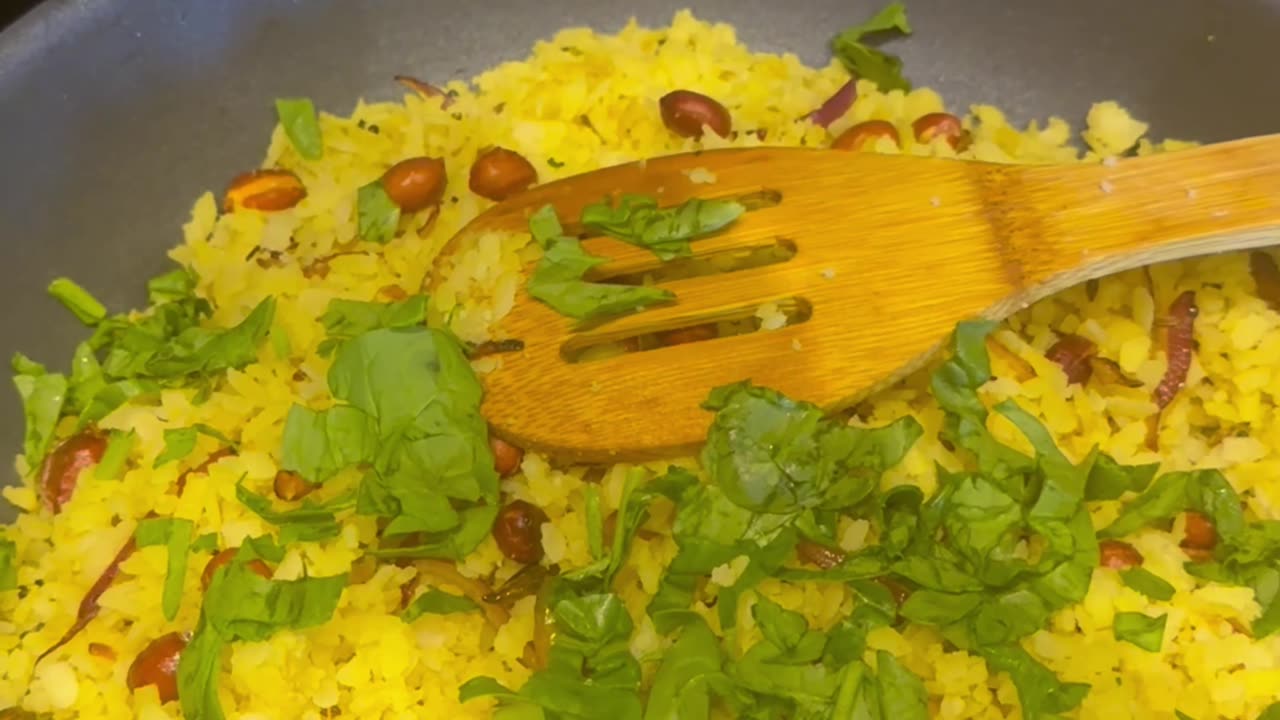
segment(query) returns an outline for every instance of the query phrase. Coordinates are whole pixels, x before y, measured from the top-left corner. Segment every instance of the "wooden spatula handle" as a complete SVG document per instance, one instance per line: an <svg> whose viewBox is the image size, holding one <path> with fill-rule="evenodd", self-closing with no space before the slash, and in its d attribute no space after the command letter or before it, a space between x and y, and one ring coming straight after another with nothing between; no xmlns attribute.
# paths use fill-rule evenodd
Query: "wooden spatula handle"
<svg viewBox="0 0 1280 720"><path fill-rule="evenodd" d="M1011 309L1085 280L1145 265L1207 254L1280 244L1280 134L1092 166L1034 167L981 166L980 180L986 187L991 221L1011 282L1020 291L1010 299Z"/></svg>

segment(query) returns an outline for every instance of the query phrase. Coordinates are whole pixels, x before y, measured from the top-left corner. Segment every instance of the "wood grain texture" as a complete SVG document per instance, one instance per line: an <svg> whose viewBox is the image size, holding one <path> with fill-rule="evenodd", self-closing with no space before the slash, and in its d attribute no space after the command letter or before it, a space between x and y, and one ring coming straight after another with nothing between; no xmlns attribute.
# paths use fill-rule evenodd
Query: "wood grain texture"
<svg viewBox="0 0 1280 720"><path fill-rule="evenodd" d="M488 230L526 231L530 213L550 202L563 218L576 218L583 206L618 193L648 193L670 206L692 197L735 197L768 189L781 193L781 203L748 213L724 234L693 243L699 254L788 239L798 250L789 261L764 267L667 283L677 301L576 333L572 322L522 293L500 334L525 341L525 351L503 356L501 367L487 374L484 412L498 434L517 444L571 460L610 461L655 458L689 451L701 444L711 417L699 405L714 386L746 379L836 411L920 367L959 321L980 316L1000 319L1042 297L1088 279L1155 262L1280 243L1280 135L1100 165L1029 166L790 148L708 151L623 165L534 188L480 215L452 240L447 252ZM784 328L623 355L602 361L569 364L562 357L563 345L614 339L748 313L762 303L800 297L813 308L810 320ZM610 258L601 275L657 266L650 254L612 239L585 240L587 251ZM714 184L696 184L687 175L695 167L714 173Z"/></svg>

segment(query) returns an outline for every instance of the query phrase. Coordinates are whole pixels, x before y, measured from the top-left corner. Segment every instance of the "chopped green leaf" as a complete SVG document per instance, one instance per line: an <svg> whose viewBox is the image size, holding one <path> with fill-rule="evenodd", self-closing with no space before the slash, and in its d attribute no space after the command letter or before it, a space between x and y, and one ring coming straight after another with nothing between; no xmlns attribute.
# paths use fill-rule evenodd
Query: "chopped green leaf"
<svg viewBox="0 0 1280 720"><path fill-rule="evenodd" d="M1173 585L1142 567L1135 567L1120 571L1120 576L1125 585L1154 600L1167 602L1172 599L1176 591Z"/></svg>
<svg viewBox="0 0 1280 720"><path fill-rule="evenodd" d="M901 611L903 617L918 623L932 625L945 625L962 620L975 611L984 601L983 594L974 592L968 593L948 593L925 588L912 593L903 604Z"/></svg>
<svg viewBox="0 0 1280 720"><path fill-rule="evenodd" d="M356 495L356 512L389 519L384 537L421 533L422 544L372 551L380 556L461 558L487 537L497 510L498 481L488 440L487 425L479 409L483 391L458 340L447 332L423 327L373 329L343 342L335 354L328 378L330 389L339 404L320 413L295 405L286 421L281 465L312 482L321 482L349 466L366 470Z"/></svg>
<svg viewBox="0 0 1280 720"><path fill-rule="evenodd" d="M652 251L663 261L690 255L690 241L715 233L737 220L745 211L745 207L739 203L727 200L706 200L694 198L672 208L659 209L655 197L628 194L621 197L616 206L611 206L607 201L586 206L581 213L581 223L588 228Z"/></svg>
<svg viewBox="0 0 1280 720"><path fill-rule="evenodd" d="M16 545L13 541L0 537L0 592L17 589L17 554Z"/></svg>
<svg viewBox="0 0 1280 720"><path fill-rule="evenodd" d="M1195 510L1206 514L1214 524L1215 530L1220 536L1229 540L1244 533L1245 523L1238 495L1218 470L1202 470L1192 472L1170 472L1156 479L1148 489L1127 505L1113 523L1099 532L1100 537L1118 537L1130 534L1153 523L1170 519L1187 510Z"/></svg>
<svg viewBox="0 0 1280 720"><path fill-rule="evenodd" d="M355 504L355 492L348 492L321 504L304 499L300 507L285 511L278 511L273 508L270 499L246 489L242 484L236 484L237 499L259 517L281 527L281 540L287 544L286 539L314 542L338 536L341 532L341 525L335 520L335 513L353 508Z"/></svg>
<svg viewBox="0 0 1280 720"><path fill-rule="evenodd" d="M442 615L446 614L471 612L479 609L478 605L468 598L452 594L432 588L414 600L401 614L401 619L407 623L411 623L423 615L428 614Z"/></svg>
<svg viewBox="0 0 1280 720"><path fill-rule="evenodd" d="M1277 702L1270 705L1262 711L1256 720L1280 720L1280 702Z"/></svg>
<svg viewBox="0 0 1280 720"><path fill-rule="evenodd" d="M583 250L577 239L563 236L563 230L552 206L546 205L532 215L529 224L531 234L543 249L544 253L527 284L529 294L563 315L585 322L633 311L652 305L670 301L674 296L667 291L652 287L590 283L582 279L589 270L604 262L604 258L593 256Z"/></svg>
<svg viewBox="0 0 1280 720"><path fill-rule="evenodd" d="M218 548L219 541L219 537L217 533L208 533L198 537L190 544L190 552L201 553L212 552Z"/></svg>
<svg viewBox="0 0 1280 720"><path fill-rule="evenodd" d="M585 487L585 498L584 513L587 530L587 538L588 548L594 561L603 558L604 530L600 493L598 486L593 484Z"/></svg>
<svg viewBox="0 0 1280 720"><path fill-rule="evenodd" d="M1019 645L979 647L979 652L987 661L989 667L993 672L1007 672L1017 689L1023 718L1027 720L1049 720L1078 707L1088 693L1091 686L1085 684L1060 682L1053 672L1037 661Z"/></svg>
<svg viewBox="0 0 1280 720"><path fill-rule="evenodd" d="M1099 453L1089 473L1085 496L1089 501L1118 499L1126 492L1142 492L1149 486L1159 467L1158 463L1135 466L1123 466L1108 455Z"/></svg>
<svg viewBox="0 0 1280 720"><path fill-rule="evenodd" d="M770 513L788 513L818 507L836 509L852 506L874 491L884 470L897 464L923 432L918 422L908 416L882 428L865 429L826 419L817 406L792 400L770 389L755 387L745 382L714 389L702 407L716 412L702 456L703 464L729 499L747 510Z"/></svg>
<svg viewBox="0 0 1280 720"><path fill-rule="evenodd" d="M48 293L54 298L60 302L85 325L93 326L105 319L107 315L106 307L84 288L68 278L60 277L53 280L48 287Z"/></svg>
<svg viewBox="0 0 1280 720"><path fill-rule="evenodd" d="M153 464L153 468L158 468L169 462L179 460L189 455L194 449L199 433L195 427L185 427L181 428L167 428L164 432L164 448L158 455Z"/></svg>
<svg viewBox="0 0 1280 720"><path fill-rule="evenodd" d="M190 520L182 518L151 518L140 521L135 531L136 544L139 548L155 545L167 545L168 561L162 599L162 606L165 618L169 620L175 619L180 606L194 524Z"/></svg>
<svg viewBox="0 0 1280 720"><path fill-rule="evenodd" d="M303 158L310 160L319 160L323 155L323 141L316 110L311 100L304 98L283 98L275 100L275 104L279 121L292 145Z"/></svg>
<svg viewBox="0 0 1280 720"><path fill-rule="evenodd" d="M1162 614L1154 618L1138 612L1117 612L1114 618L1113 632L1116 640L1125 641L1150 652L1159 652L1162 646L1167 615Z"/></svg>
<svg viewBox="0 0 1280 720"><path fill-rule="evenodd" d="M491 695L500 701L499 715L506 717L556 717L565 720L583 720L606 717L616 720L642 720L642 705L639 695L640 667L626 645L634 626L621 601L614 595L590 595L560 601L553 609L557 630L547 667L534 673L519 691L512 692L490 678L476 678L463 685L458 694L462 701Z"/></svg>
<svg viewBox="0 0 1280 720"><path fill-rule="evenodd" d="M710 716L712 683L722 677L721 667L724 659L719 641L703 620L699 619L685 626L679 638L666 653L654 678L643 720L707 720Z"/></svg>
<svg viewBox="0 0 1280 720"><path fill-rule="evenodd" d="M891 32L908 35L912 32L902 2L895 0L866 22L849 28L838 34L832 41L832 51L854 76L874 81L881 91L900 90L911 90L911 85L902 73L902 62L900 58L870 46L864 42L866 36L874 33Z"/></svg>
<svg viewBox="0 0 1280 720"><path fill-rule="evenodd" d="M387 193L380 180L375 180L359 188L357 195L357 209L358 231L360 238L368 242L385 244L395 237L400 217L400 209Z"/></svg>
<svg viewBox="0 0 1280 720"><path fill-rule="evenodd" d="M197 283L197 278L195 274L185 267L180 267L167 273L154 277L147 282L147 289L149 302L154 305L172 302L184 301L194 295Z"/></svg>
<svg viewBox="0 0 1280 720"><path fill-rule="evenodd" d="M898 720L928 720L929 715L926 692L921 678L908 670L891 654L884 650L878 650L877 655L877 677L883 717Z"/></svg>
<svg viewBox="0 0 1280 720"><path fill-rule="evenodd" d="M177 679L183 716L189 720L222 720L224 716L218 697L217 677L223 651L233 641L264 641L282 629L303 629L320 625L329 620L347 583L347 576L309 577L291 581L266 580L247 567L247 563L275 545L248 537L230 563L216 571L205 595L196 631L179 659Z"/></svg>
<svg viewBox="0 0 1280 720"><path fill-rule="evenodd" d="M119 431L112 431L109 436L108 443L101 460L95 470L95 477L101 480L112 480L119 479L137 438L136 432L131 429L125 432Z"/></svg>
<svg viewBox="0 0 1280 720"><path fill-rule="evenodd" d="M377 444L377 433L373 418L352 406L336 406L323 411L314 411L296 404L289 410L284 427L281 460L281 468L298 473L312 483L322 483L344 468L374 460Z"/></svg>
<svg viewBox="0 0 1280 720"><path fill-rule="evenodd" d="M386 328L406 328L425 324L428 299L427 295L414 295L402 301L383 303L338 299L331 300L320 320L329 339L346 340L369 331Z"/></svg>
<svg viewBox="0 0 1280 720"><path fill-rule="evenodd" d="M12 363L16 374L12 380L22 401L25 423L23 452L27 463L32 470L38 468L48 450L66 399L68 383L64 375L47 373L43 367L19 354L14 356Z"/></svg>

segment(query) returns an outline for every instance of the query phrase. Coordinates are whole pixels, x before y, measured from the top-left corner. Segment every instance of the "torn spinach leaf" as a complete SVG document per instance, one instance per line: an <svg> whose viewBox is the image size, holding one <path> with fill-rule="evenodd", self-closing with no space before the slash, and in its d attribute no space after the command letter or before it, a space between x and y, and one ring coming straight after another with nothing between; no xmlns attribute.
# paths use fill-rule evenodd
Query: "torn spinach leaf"
<svg viewBox="0 0 1280 720"><path fill-rule="evenodd" d="M928 720L929 715L925 687L920 677L909 671L891 654L880 649L877 653L877 673L882 716L896 720Z"/></svg>
<svg viewBox="0 0 1280 720"><path fill-rule="evenodd" d="M335 518L335 513L355 507L355 491L339 495L325 502L317 503L308 499L302 501L300 507L284 511L275 510L270 499L246 489L242 483L237 483L236 488L237 499L258 516L280 528L281 543L288 545L292 542L317 542L341 535L341 526Z"/></svg>
<svg viewBox="0 0 1280 720"><path fill-rule="evenodd" d="M492 696L499 700L501 711L513 717L556 717L565 720L583 720L606 717L616 720L641 720L643 709L639 693L640 667L627 646L634 625L620 599L611 594L563 599L553 609L557 630L546 667L533 673L519 691L510 691L489 677L473 678L458 690L462 702L479 697ZM532 708L531 712L520 714L519 707Z"/></svg>
<svg viewBox="0 0 1280 720"><path fill-rule="evenodd" d="M653 681L643 720L707 720L710 716L713 685L725 678L721 668L725 658L718 639L700 618L685 626L676 642L665 653Z"/></svg>
<svg viewBox="0 0 1280 720"><path fill-rule="evenodd" d="M1111 538L1127 535L1151 524L1170 519L1182 512L1193 510L1204 513L1211 520L1218 535L1229 543L1243 533L1246 525L1238 496L1224 476L1218 470L1201 470L1190 472L1171 472L1157 478L1146 491L1127 504L1113 523L1099 532L1099 536Z"/></svg>
<svg viewBox="0 0 1280 720"><path fill-rule="evenodd" d="M1158 576L1142 567L1135 567L1121 571L1120 576L1123 583L1132 589L1154 600L1161 601L1168 601L1172 599L1176 591L1172 585Z"/></svg>
<svg viewBox="0 0 1280 720"><path fill-rule="evenodd" d="M902 74L902 59L866 44L866 36L876 33L894 32L905 36L912 33L903 3L897 0L886 6L868 21L849 28L836 35L832 42L833 53L846 67L854 77L872 80L884 93L893 90L911 90L911 84Z"/></svg>
<svg viewBox="0 0 1280 720"><path fill-rule="evenodd" d="M406 328L425 324L428 299L427 295L415 295L401 301L384 303L337 299L331 300L320 320L329 338L320 347L321 354L327 356L342 342L369 331L384 328Z"/></svg>
<svg viewBox="0 0 1280 720"><path fill-rule="evenodd" d="M137 436L135 431L131 429L126 432L112 431L109 435L107 446L99 463L94 472L97 479L104 480L111 480L120 479L131 451L136 442Z"/></svg>
<svg viewBox="0 0 1280 720"><path fill-rule="evenodd" d="M1117 500L1126 492L1142 492L1150 485L1159 467L1158 463L1135 466L1127 466L1121 465L1108 455L1099 453L1089 473L1086 489L1086 499L1091 501L1100 500Z"/></svg>
<svg viewBox="0 0 1280 720"><path fill-rule="evenodd" d="M281 98L274 101L279 122L292 145L303 158L310 160L319 160L323 155L323 142L317 112L311 100L306 98Z"/></svg>
<svg viewBox="0 0 1280 720"><path fill-rule="evenodd" d="M171 621L175 619L180 606L194 525L191 520L180 518L151 518L140 521L135 531L137 547L146 547L154 545L166 545L168 561L162 597L162 607L165 618Z"/></svg>
<svg viewBox="0 0 1280 720"><path fill-rule="evenodd" d="M356 513L387 518L384 537L423 533L420 546L376 550L404 556L461 558L486 537L497 509L498 481L488 440L487 425L479 410L482 390L459 341L447 332L423 327L374 329L343 342L336 353L328 375L330 390L339 403L322 413L295 406L286 421L281 464L312 482L322 482L346 467L358 467L366 471L356 494Z"/></svg>
<svg viewBox="0 0 1280 720"><path fill-rule="evenodd" d="M228 438L224 434L205 424L198 423L192 426L179 428L168 428L164 430L164 447L153 463L153 468L157 468L169 462L180 460L188 456L194 450L199 434L209 436L230 447L235 447L235 443Z"/></svg>
<svg viewBox="0 0 1280 720"><path fill-rule="evenodd" d="M376 179L357 190L357 231L360 238L365 241L380 244L385 244L394 238L400 218L400 209L387 193L380 179Z"/></svg>
<svg viewBox="0 0 1280 720"><path fill-rule="evenodd" d="M1090 685L1078 683L1063 683L1047 668L1036 660L1019 645L979 647L978 652L987 662L991 671L1008 673L1017 689L1023 718L1027 720L1051 720L1078 707L1090 689Z"/></svg>
<svg viewBox="0 0 1280 720"><path fill-rule="evenodd" d="M273 544L248 538L229 564L217 570L205 594L200 616L195 633L180 657L177 670L177 680L183 716L191 720L224 720L218 694L218 672L223 651L230 643L238 641L261 642L283 629L305 629L323 624L331 618L348 579L345 574L285 581L266 580L247 567L248 562L273 548Z"/></svg>
<svg viewBox="0 0 1280 720"><path fill-rule="evenodd" d="M92 294L69 278L61 277L52 280L48 287L48 293L62 304L79 320L87 326L93 326L105 319L107 315L107 309Z"/></svg>
<svg viewBox="0 0 1280 720"><path fill-rule="evenodd" d="M736 201L691 199L675 207L659 209L656 197L628 194L621 196L616 206L606 201L586 206L581 213L581 222L586 228L601 232L631 244L648 249L664 261L690 255L690 241L715 233L737 220L745 211L745 207Z"/></svg>
<svg viewBox="0 0 1280 720"><path fill-rule="evenodd" d="M1149 652L1159 652L1162 646L1167 616L1163 614L1153 617L1137 612L1117 612L1114 618L1113 633L1116 640L1128 642Z"/></svg>
<svg viewBox="0 0 1280 720"><path fill-rule="evenodd" d="M28 466L33 469L38 468L51 443L57 422L61 415L66 398L68 386L66 375L47 373L44 367L19 354L14 356L12 363L15 373L13 381L22 402L25 424L23 450Z"/></svg>
<svg viewBox="0 0 1280 720"><path fill-rule="evenodd" d="M592 321L670 301L675 297L668 291L653 287L584 282L583 275L606 260L586 253L576 238L566 237L552 207L548 204L530 218L529 230L544 252L527 284L529 294L563 315L584 322Z"/></svg>
<svg viewBox="0 0 1280 720"><path fill-rule="evenodd" d="M420 617L427 614L438 615L473 612L479 609L478 605L468 598L456 595L432 588L415 599L400 615L401 619L407 623L411 623Z"/></svg>
<svg viewBox="0 0 1280 720"><path fill-rule="evenodd" d="M820 409L808 403L794 401L771 389L755 387L746 382L715 388L702 406L716 413L701 458L714 481L731 501L748 510L769 513L789 513L808 508L844 508L856 504L875 490L884 471L898 463L923 432L915 418L906 417L878 429L859 428L825 418Z"/></svg>

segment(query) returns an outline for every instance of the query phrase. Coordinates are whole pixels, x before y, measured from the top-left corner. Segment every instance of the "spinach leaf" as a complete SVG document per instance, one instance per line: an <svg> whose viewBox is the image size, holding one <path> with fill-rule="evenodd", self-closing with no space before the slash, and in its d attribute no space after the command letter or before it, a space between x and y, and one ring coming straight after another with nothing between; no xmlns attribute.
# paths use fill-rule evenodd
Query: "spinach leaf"
<svg viewBox="0 0 1280 720"><path fill-rule="evenodd" d="M580 321L592 321L670 301L675 297L669 292L660 288L585 282L583 276L606 259L585 253L577 239L564 236L561 226L553 208L548 204L530 218L530 232L544 249L544 253L527 284L529 294L561 314Z"/></svg>
<svg viewBox="0 0 1280 720"><path fill-rule="evenodd" d="M689 241L717 232L737 220L745 211L745 207L737 202L725 200L706 200L694 198L672 208L659 209L656 197L628 194L620 197L617 205L613 206L607 201L586 206L581 213L581 224L587 228L603 233L637 246L649 249L663 261L691 255Z"/></svg>
<svg viewBox="0 0 1280 720"><path fill-rule="evenodd" d="M1121 579L1125 585L1154 600L1161 601L1168 601L1172 599L1176 591L1173 585L1142 567L1134 567L1120 572Z"/></svg>
<svg viewBox="0 0 1280 720"><path fill-rule="evenodd" d="M427 295L416 295L401 301L383 303L338 299L333 299L320 319L329 339L321 345L321 354L328 355L342 342L374 329L411 327L425 324L428 299Z"/></svg>
<svg viewBox="0 0 1280 720"><path fill-rule="evenodd" d="M923 682L917 675L907 670L891 653L880 649L877 653L877 678L881 703L882 717L897 720L929 720L927 698Z"/></svg>
<svg viewBox="0 0 1280 720"><path fill-rule="evenodd" d="M286 421L281 465L313 482L322 482L346 467L363 466L366 471L356 494L356 513L387 518L384 537L423 532L421 545L374 550L377 556L461 558L486 537L497 510L498 481L488 440L486 423L479 410L482 389L458 340L445 331L416 327L372 329L341 343L327 377L331 392L340 403L322 413L295 406Z"/></svg>
<svg viewBox="0 0 1280 720"><path fill-rule="evenodd" d="M230 563L216 571L205 595L196 631L179 659L177 679L183 716L192 720L220 720L224 718L217 692L217 676L224 648L233 641L264 641L282 629L303 629L320 625L329 620L347 583L347 576L309 577L291 581L266 580L247 567L247 563L265 552L273 556L276 548L270 541L259 542L251 538L243 544Z"/></svg>
<svg viewBox="0 0 1280 720"><path fill-rule="evenodd" d="M355 492L348 492L321 503L303 500L300 507L285 511L276 511L269 499L245 488L242 482L235 486L237 499L259 517L281 527L281 541L288 545L288 540L307 541L320 541L338 536L341 532L341 525L335 520L335 513L353 508L355 504Z"/></svg>
<svg viewBox="0 0 1280 720"><path fill-rule="evenodd" d="M52 280L48 287L48 293L62 304L79 320L86 325L93 326L105 319L107 315L106 308L92 294L69 278L61 277Z"/></svg>
<svg viewBox="0 0 1280 720"><path fill-rule="evenodd" d="M1126 492L1142 492L1149 486L1159 467L1158 463L1135 466L1123 466L1106 454L1098 454L1089 474L1084 498L1089 501L1118 499Z"/></svg>
<svg viewBox="0 0 1280 720"><path fill-rule="evenodd" d="M206 553L214 551L218 548L219 537L217 533L207 533L196 538L190 545L190 551L197 553Z"/></svg>
<svg viewBox="0 0 1280 720"><path fill-rule="evenodd" d="M642 720L642 706L639 695L640 667L626 645L634 626L620 599L613 595L590 595L562 600L553 608L557 631L546 668L535 672L518 692L512 692L491 678L475 678L460 687L459 696L462 701L485 696L497 697L503 708L533 707L542 709L544 717L555 717L567 720L608 717L618 720ZM526 712L512 717L540 716L536 713Z"/></svg>
<svg viewBox="0 0 1280 720"><path fill-rule="evenodd" d="M719 640L703 620L699 619L685 626L679 638L665 654L653 681L643 720L706 720L710 719L712 683L724 676L721 669L724 659Z"/></svg>
<svg viewBox="0 0 1280 720"><path fill-rule="evenodd" d="M0 538L0 592L17 589L17 568L18 564L16 544L12 541L4 538Z"/></svg>
<svg viewBox="0 0 1280 720"><path fill-rule="evenodd" d="M832 51L855 77L865 78L874 81L882 92L898 89L910 91L911 85L902 73L902 62L900 58L865 44L866 36L874 33L893 32L908 36L912 31L907 19L904 5L898 0L894 0L869 20L840 32L832 41Z"/></svg>
<svg viewBox="0 0 1280 720"><path fill-rule="evenodd" d="M1280 720L1280 702L1277 702L1270 705L1262 711L1256 720Z"/></svg>
<svg viewBox="0 0 1280 720"><path fill-rule="evenodd" d="M1090 689L1090 685L1077 683L1063 683L1047 668L1037 661L1020 646L1013 644L1002 646L991 646L978 648L978 652L984 657L992 671L1008 673L1017 690L1023 718L1027 720L1048 720L1078 707Z"/></svg>
<svg viewBox="0 0 1280 720"><path fill-rule="evenodd" d="M1192 472L1170 472L1156 479L1148 489L1127 505L1113 523L1098 533L1100 537L1112 538L1130 534L1148 525L1169 519L1187 510L1196 510L1208 516L1213 523L1218 535L1229 543L1245 531L1245 521L1238 496L1220 472L1215 470L1201 470Z"/></svg>
<svg viewBox="0 0 1280 720"><path fill-rule="evenodd" d="M198 435L197 429L193 427L184 427L182 428L168 428L164 430L164 448L157 456L152 467L158 468L167 463L173 461L180 460L188 455L194 450Z"/></svg>
<svg viewBox="0 0 1280 720"><path fill-rule="evenodd" d="M941 626L957 622L967 617L979 607L984 600L984 595L976 592L958 593L948 593L925 588L913 592L903 604L900 612L904 618L922 624Z"/></svg>
<svg viewBox="0 0 1280 720"><path fill-rule="evenodd" d="M207 425L198 423L192 426L179 428L168 428L164 430L164 438L165 446L156 458L153 464L153 468L157 468L169 462L183 459L194 450L198 436L202 434L216 439L226 445L234 447L235 443L220 432Z"/></svg>
<svg viewBox="0 0 1280 720"><path fill-rule="evenodd" d="M113 431L109 434L108 443L101 460L95 470L95 477L101 480L111 480L120 478L137 438L136 432L131 429L125 432Z"/></svg>
<svg viewBox="0 0 1280 720"><path fill-rule="evenodd" d="M302 157L308 160L319 160L323 155L323 141L315 107L310 99L302 98L280 98L275 101L278 119L292 145Z"/></svg>
<svg viewBox="0 0 1280 720"><path fill-rule="evenodd" d="M1116 640L1125 641L1150 652L1159 652L1162 646L1167 616L1163 614L1155 617L1151 617L1139 612L1117 612L1114 619L1113 632Z"/></svg>
<svg viewBox="0 0 1280 720"><path fill-rule="evenodd" d="M867 636L871 630L892 625L898 612L897 603L888 588L877 582L861 580L849 583L860 600L850 614L828 632L828 641L824 649L823 660L828 667L842 667L861 660L866 650Z"/></svg>
<svg viewBox="0 0 1280 720"><path fill-rule="evenodd" d="M49 448L57 422L62 412L67 392L67 378L63 375L49 373L41 366L19 354L14 356L12 364L15 372L13 381L22 402L25 421L23 450L27 463L34 471L40 464Z"/></svg>
<svg viewBox="0 0 1280 720"><path fill-rule="evenodd" d="M471 612L479 609L478 605L468 598L456 595L432 588L414 600L400 615L401 619L407 623L411 623L420 617L427 614L440 615Z"/></svg>
<svg viewBox="0 0 1280 720"><path fill-rule="evenodd" d="M336 406L323 411L314 411L299 405L293 405L287 415L282 440L281 467L297 473L310 482L322 483L344 468L373 461L378 447L378 438L373 418L356 408L344 405Z"/></svg>
<svg viewBox="0 0 1280 720"><path fill-rule="evenodd" d="M714 481L731 501L748 510L766 513L789 513L816 507L843 508L855 504L874 491L884 470L898 463L923 431L914 418L906 417L880 429L855 428L824 417L822 411L812 404L794 401L773 390L743 382L714 389L702 407L716 412L701 459Z"/></svg>
<svg viewBox="0 0 1280 720"><path fill-rule="evenodd" d="M194 525L191 520L180 518L151 518L140 521L135 531L136 544L139 548L154 545L167 545L168 561L162 599L162 607L165 618L171 621L175 619L180 606Z"/></svg>
<svg viewBox="0 0 1280 720"><path fill-rule="evenodd" d="M365 241L384 245L395 237L400 217L400 209L387 193L379 178L359 188L357 195L357 224L359 237Z"/></svg>

